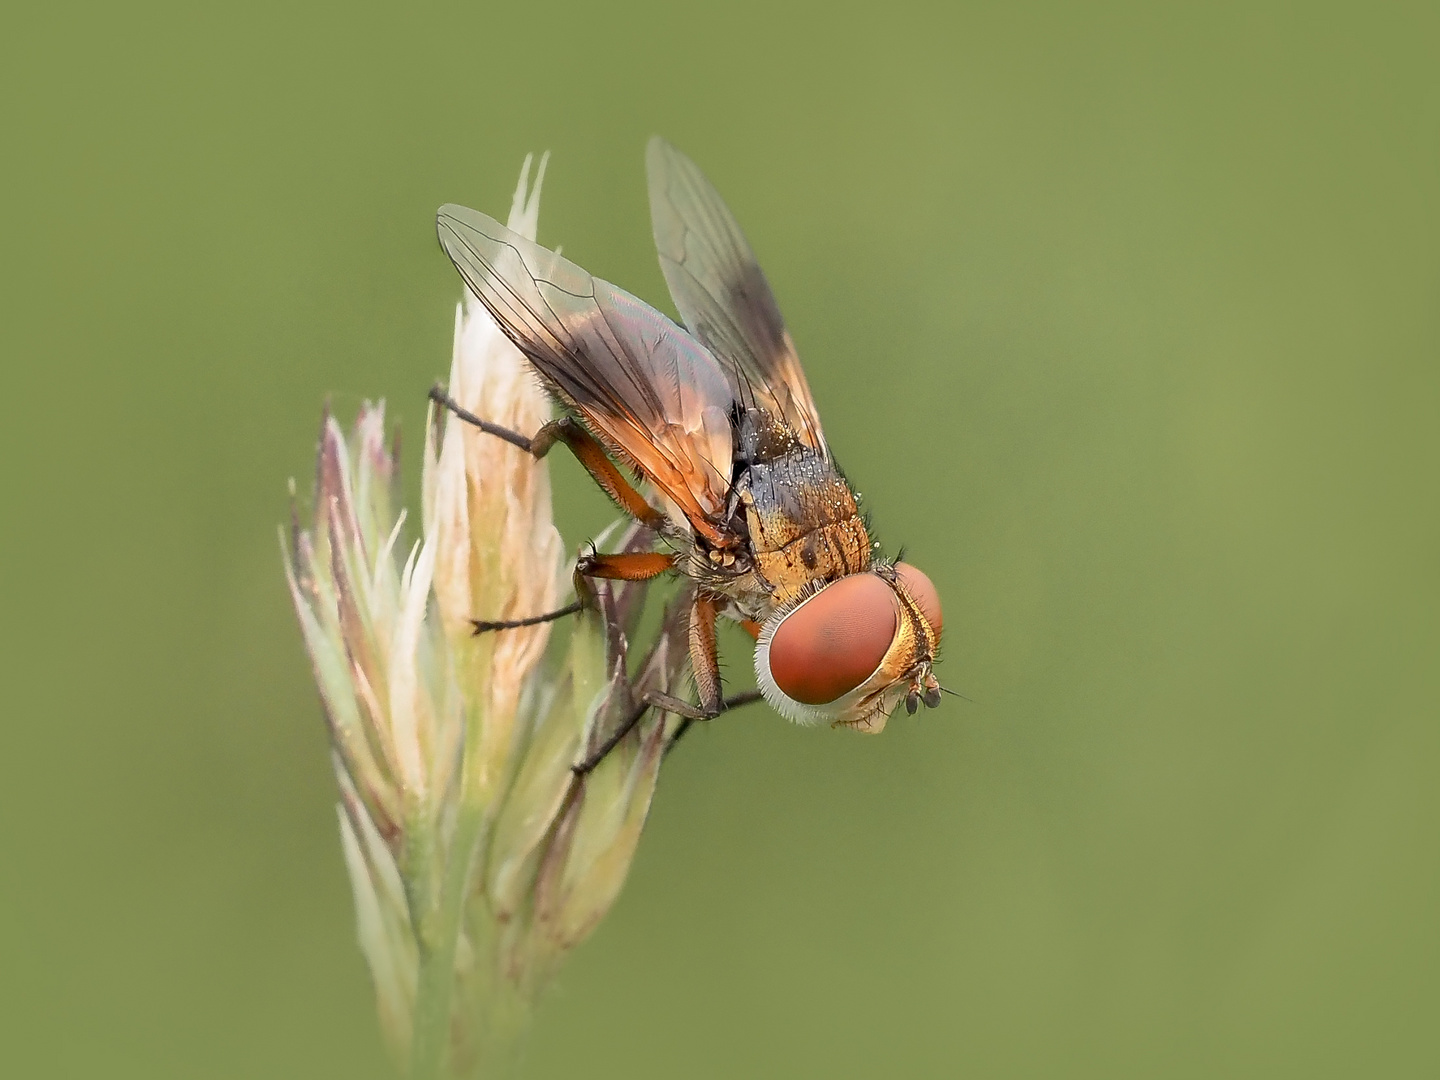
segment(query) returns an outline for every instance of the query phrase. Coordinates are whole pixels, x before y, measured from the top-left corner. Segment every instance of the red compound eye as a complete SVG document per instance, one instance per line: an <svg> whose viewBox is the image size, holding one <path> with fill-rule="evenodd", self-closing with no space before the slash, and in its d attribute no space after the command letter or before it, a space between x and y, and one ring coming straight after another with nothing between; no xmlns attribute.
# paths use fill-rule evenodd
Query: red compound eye
<svg viewBox="0 0 1440 1080"><path fill-rule="evenodd" d="M899 628L899 601L892 587L874 573L861 573L837 580L800 605L780 622L770 641L768 658L771 675L779 689L792 700L809 705L822 705L835 701L864 682L879 667Z"/></svg>
<svg viewBox="0 0 1440 1080"><path fill-rule="evenodd" d="M899 563L895 565L896 573L908 590L933 630L937 641L941 635L943 624L943 614L938 592L928 576L918 569L908 564Z"/></svg>

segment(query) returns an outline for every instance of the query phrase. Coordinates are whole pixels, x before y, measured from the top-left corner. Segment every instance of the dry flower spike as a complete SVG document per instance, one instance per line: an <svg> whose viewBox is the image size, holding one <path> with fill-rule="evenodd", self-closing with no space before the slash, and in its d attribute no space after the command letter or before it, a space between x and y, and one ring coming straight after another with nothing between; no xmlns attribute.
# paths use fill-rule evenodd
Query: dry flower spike
<svg viewBox="0 0 1440 1080"><path fill-rule="evenodd" d="M592 930L617 897L634 855L666 748L681 725L678 717L653 710L586 776L571 772L635 712L640 692L681 693L689 595L674 597L643 657L629 659L645 586L599 583L594 602L574 620L566 641L553 641L550 623L476 637L470 619L504 619L553 609L572 588L563 544L553 524L547 464L432 410L424 450L421 536L409 541L399 504L397 451L385 441L384 405L364 405L349 436L328 413L321 428L313 518L303 526L297 510L282 544L288 581L332 741L343 854L353 889L359 939L373 979L382 1027L397 1060L411 1080L445 1076L496 1076L512 1070L533 997L566 954ZM520 430L534 430L550 417L550 405L519 354L472 295L458 305L449 391L463 407ZM534 238L544 160L531 187L526 158L508 227ZM634 525L611 542L621 550L643 550L651 534Z"/></svg>

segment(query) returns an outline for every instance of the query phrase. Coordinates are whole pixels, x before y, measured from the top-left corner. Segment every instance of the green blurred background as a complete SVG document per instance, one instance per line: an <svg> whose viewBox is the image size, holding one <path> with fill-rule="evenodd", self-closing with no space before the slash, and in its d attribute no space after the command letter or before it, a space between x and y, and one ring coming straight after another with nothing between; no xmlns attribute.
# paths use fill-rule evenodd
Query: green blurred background
<svg viewBox="0 0 1440 1080"><path fill-rule="evenodd" d="M1440 733L1437 729L1437 419L1440 349L1440 35L1435 6L892 4L389 5L302 10L294 4L47 6L9 12L0 47L5 655L0 913L0 1074L21 1077L387 1077L354 932L320 714L281 578L276 532L290 475L307 487L319 410L382 395L416 446L427 386L447 368L458 278L433 241L433 209L452 199L503 215L524 153L551 149L539 236L595 272L661 303L642 178L645 137L663 132L698 160L737 211L768 270L802 351L829 435L892 549L903 543L940 586L948 611L944 680L974 700L894 723L880 739L795 729L761 710L702 730L671 760L627 892L542 1005L528 1065L532 1077L1417 1076L1440 1072ZM611 516L572 462L555 467L567 541L593 535ZM749 655L730 638L730 670L744 680Z"/></svg>

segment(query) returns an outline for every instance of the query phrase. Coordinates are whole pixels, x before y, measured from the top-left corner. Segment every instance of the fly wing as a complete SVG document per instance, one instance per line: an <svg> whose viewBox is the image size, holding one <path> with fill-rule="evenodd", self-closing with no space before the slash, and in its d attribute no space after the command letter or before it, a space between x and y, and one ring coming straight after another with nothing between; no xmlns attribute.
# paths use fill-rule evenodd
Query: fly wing
<svg viewBox="0 0 1440 1080"><path fill-rule="evenodd" d="M452 204L441 208L436 218L439 240L471 290L555 392L580 415L595 434L652 480L696 528L715 540L730 484L735 441L730 416L736 398L717 360L689 334L643 302L476 211Z"/></svg>
<svg viewBox="0 0 1440 1080"><path fill-rule="evenodd" d="M647 146L647 171L653 233L662 269L674 301L688 329L723 361L733 366L732 383L741 402L759 406L787 425L801 441L828 457L817 412L801 364L770 287L736 220L717 192L691 160L658 135Z"/></svg>

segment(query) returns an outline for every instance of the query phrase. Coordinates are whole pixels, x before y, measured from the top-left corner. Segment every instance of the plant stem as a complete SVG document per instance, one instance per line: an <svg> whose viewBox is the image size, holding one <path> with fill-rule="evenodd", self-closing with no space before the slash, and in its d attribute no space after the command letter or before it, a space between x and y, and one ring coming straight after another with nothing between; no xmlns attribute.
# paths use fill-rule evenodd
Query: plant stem
<svg viewBox="0 0 1440 1080"><path fill-rule="evenodd" d="M480 1038L472 1039L475 1061L453 1060L452 1023L456 993L456 955L477 868L488 842L487 831L493 824L491 808L500 804L506 787L512 780L513 714L496 723L497 718L474 706L468 710L456 819L449 847L443 854L445 870L437 901L417 909L429 913L416 930L420 946L409 1080L443 1080L462 1071L488 1079L514 1075L529 1015L526 1001L497 973L490 940L470 942L477 951L480 1002L476 1015L470 1017ZM476 639L471 661L481 672L491 670L494 646L488 637ZM493 927L475 928L481 938L490 938ZM493 762L507 763L505 769L496 773ZM471 1010L478 1004L467 1000L461 1006Z"/></svg>
<svg viewBox="0 0 1440 1080"><path fill-rule="evenodd" d="M456 823L438 904L419 935L420 948L409 1080L440 1080L445 1076L446 1054L449 1045L456 952L466 897L485 816L480 807L467 802L462 804Z"/></svg>
<svg viewBox="0 0 1440 1080"><path fill-rule="evenodd" d="M483 1002L483 1022L480 1028L480 1038L475 1041L475 1059L467 1073L471 1080L511 1080L518 1075L530 1018L529 1004L516 987L500 976L487 987Z"/></svg>

